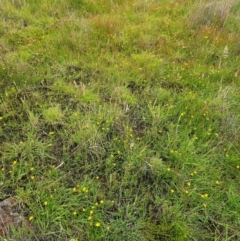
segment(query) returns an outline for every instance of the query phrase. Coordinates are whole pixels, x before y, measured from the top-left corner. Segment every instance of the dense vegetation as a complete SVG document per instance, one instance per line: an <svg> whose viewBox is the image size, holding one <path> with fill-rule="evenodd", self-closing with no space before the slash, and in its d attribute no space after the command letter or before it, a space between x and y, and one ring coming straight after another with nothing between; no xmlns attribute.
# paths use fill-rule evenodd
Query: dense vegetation
<svg viewBox="0 0 240 241"><path fill-rule="evenodd" d="M27 225L13 229L2 237L16 240L141 241L240 241L240 98L240 25L240 4L236 1L213 1L209 3L185 0L174 1L170 0L117 0L113 1L105 0L0 0L0 154L1 200L11 196L21 208Z"/></svg>

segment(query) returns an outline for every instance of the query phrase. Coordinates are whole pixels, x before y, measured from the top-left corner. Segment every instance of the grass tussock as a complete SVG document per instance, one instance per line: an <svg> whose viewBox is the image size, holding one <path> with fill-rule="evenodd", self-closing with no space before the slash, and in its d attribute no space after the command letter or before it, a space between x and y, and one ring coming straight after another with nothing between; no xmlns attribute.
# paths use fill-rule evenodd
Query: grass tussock
<svg viewBox="0 0 240 241"><path fill-rule="evenodd" d="M201 1L191 10L190 17L190 22L192 26L197 27L204 25L210 26L214 26L223 27L226 22L233 7L236 1L232 0L213 0L211 1Z"/></svg>

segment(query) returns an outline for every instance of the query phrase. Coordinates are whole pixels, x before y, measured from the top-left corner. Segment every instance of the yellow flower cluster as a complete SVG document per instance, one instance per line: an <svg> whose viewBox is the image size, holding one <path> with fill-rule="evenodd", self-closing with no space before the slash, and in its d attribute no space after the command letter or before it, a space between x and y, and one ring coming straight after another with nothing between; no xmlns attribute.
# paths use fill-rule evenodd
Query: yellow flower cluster
<svg viewBox="0 0 240 241"><path fill-rule="evenodd" d="M197 171L195 170L189 175L193 176L197 174Z"/></svg>
<svg viewBox="0 0 240 241"><path fill-rule="evenodd" d="M75 192L82 193L80 192L87 193L88 193L88 188L84 186L85 187L79 188L79 186L75 187L73 187L72 191Z"/></svg>
<svg viewBox="0 0 240 241"><path fill-rule="evenodd" d="M82 190L84 193L88 193L88 189L85 187L83 187Z"/></svg>
<svg viewBox="0 0 240 241"><path fill-rule="evenodd" d="M201 197L204 198L208 198L208 194L206 192L205 194L201 194Z"/></svg>

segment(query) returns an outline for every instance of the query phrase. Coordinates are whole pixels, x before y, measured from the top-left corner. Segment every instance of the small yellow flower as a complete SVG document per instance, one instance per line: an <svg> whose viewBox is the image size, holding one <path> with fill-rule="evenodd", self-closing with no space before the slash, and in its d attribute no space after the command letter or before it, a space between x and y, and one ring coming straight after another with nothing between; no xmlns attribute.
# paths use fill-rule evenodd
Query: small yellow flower
<svg viewBox="0 0 240 241"><path fill-rule="evenodd" d="M101 226L100 222L96 222L95 225L96 227L100 227Z"/></svg>
<svg viewBox="0 0 240 241"><path fill-rule="evenodd" d="M215 182L217 185L220 184L220 183L217 179Z"/></svg>
<svg viewBox="0 0 240 241"><path fill-rule="evenodd" d="M77 190L75 186L73 189L73 192L76 192Z"/></svg>
<svg viewBox="0 0 240 241"><path fill-rule="evenodd" d="M34 171L34 167L32 167L31 166L30 171Z"/></svg>
<svg viewBox="0 0 240 241"><path fill-rule="evenodd" d="M0 116L0 120L4 119L2 118L4 117Z"/></svg>
<svg viewBox="0 0 240 241"><path fill-rule="evenodd" d="M74 210L73 215L76 216L77 214L76 210L75 212Z"/></svg>
<svg viewBox="0 0 240 241"><path fill-rule="evenodd" d="M33 216L29 216L29 221L33 220L34 217Z"/></svg>
<svg viewBox="0 0 240 241"><path fill-rule="evenodd" d="M13 160L13 165L16 165L17 163L16 159L14 162Z"/></svg>
<svg viewBox="0 0 240 241"><path fill-rule="evenodd" d="M83 187L82 191L84 192L88 192L88 189L85 187Z"/></svg>
<svg viewBox="0 0 240 241"><path fill-rule="evenodd" d="M100 200L100 203L103 204L104 202L104 200Z"/></svg>
<svg viewBox="0 0 240 241"><path fill-rule="evenodd" d="M107 226L106 229L109 230L110 230L110 226Z"/></svg>
<svg viewBox="0 0 240 241"><path fill-rule="evenodd" d="M184 193L189 194L189 191L187 190L184 191L186 192Z"/></svg>
<svg viewBox="0 0 240 241"><path fill-rule="evenodd" d="M202 194L201 197L204 198L208 198L208 194Z"/></svg>
<svg viewBox="0 0 240 241"><path fill-rule="evenodd" d="M183 112L179 115L184 116L185 114L185 112Z"/></svg>
<svg viewBox="0 0 240 241"><path fill-rule="evenodd" d="M33 180L35 179L35 176L31 175L33 176L30 176L30 179Z"/></svg>
<svg viewBox="0 0 240 241"><path fill-rule="evenodd" d="M172 170L168 167L167 170L168 172Z"/></svg>
<svg viewBox="0 0 240 241"><path fill-rule="evenodd" d="M186 185L191 186L191 183L189 182L186 183L188 184Z"/></svg>
<svg viewBox="0 0 240 241"><path fill-rule="evenodd" d="M235 167L238 169L240 169L240 166L238 165Z"/></svg>
<svg viewBox="0 0 240 241"><path fill-rule="evenodd" d="M208 205L204 203L203 205L205 209L207 206Z"/></svg>
<svg viewBox="0 0 240 241"><path fill-rule="evenodd" d="M172 193L176 192L172 189L169 191Z"/></svg>
<svg viewBox="0 0 240 241"><path fill-rule="evenodd" d="M92 220L92 216L90 216L89 215L88 220Z"/></svg>
<svg viewBox="0 0 240 241"><path fill-rule="evenodd" d="M191 176L193 176L197 174L197 171L195 169L191 174Z"/></svg>
<svg viewBox="0 0 240 241"><path fill-rule="evenodd" d="M82 208L82 211L85 212L87 210L84 208Z"/></svg>
<svg viewBox="0 0 240 241"><path fill-rule="evenodd" d="M44 205L47 206L48 204L48 202L46 201L44 201Z"/></svg>
<svg viewBox="0 0 240 241"><path fill-rule="evenodd" d="M50 131L49 134L49 135L53 135L54 133L54 131Z"/></svg>
<svg viewBox="0 0 240 241"><path fill-rule="evenodd" d="M90 215L94 214L93 213L93 210L90 210Z"/></svg>

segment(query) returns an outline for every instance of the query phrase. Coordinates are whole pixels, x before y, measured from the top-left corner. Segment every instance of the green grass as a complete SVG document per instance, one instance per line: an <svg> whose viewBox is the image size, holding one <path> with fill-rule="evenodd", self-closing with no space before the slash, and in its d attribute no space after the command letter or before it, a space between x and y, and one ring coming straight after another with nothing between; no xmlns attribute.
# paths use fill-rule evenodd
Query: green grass
<svg viewBox="0 0 240 241"><path fill-rule="evenodd" d="M16 0L12 1L3 0L0 4L0 143L1 183L0 200L12 195L20 206L31 227L16 228L0 239L29 240L92 240L121 241L126 240L151 241L236 241L240 239L240 161L239 157L240 139L239 51L240 47L239 6L237 1L222 24L204 24L200 21L190 25L192 11L196 11L197 1L127 1L123 0L113 1Z"/></svg>

